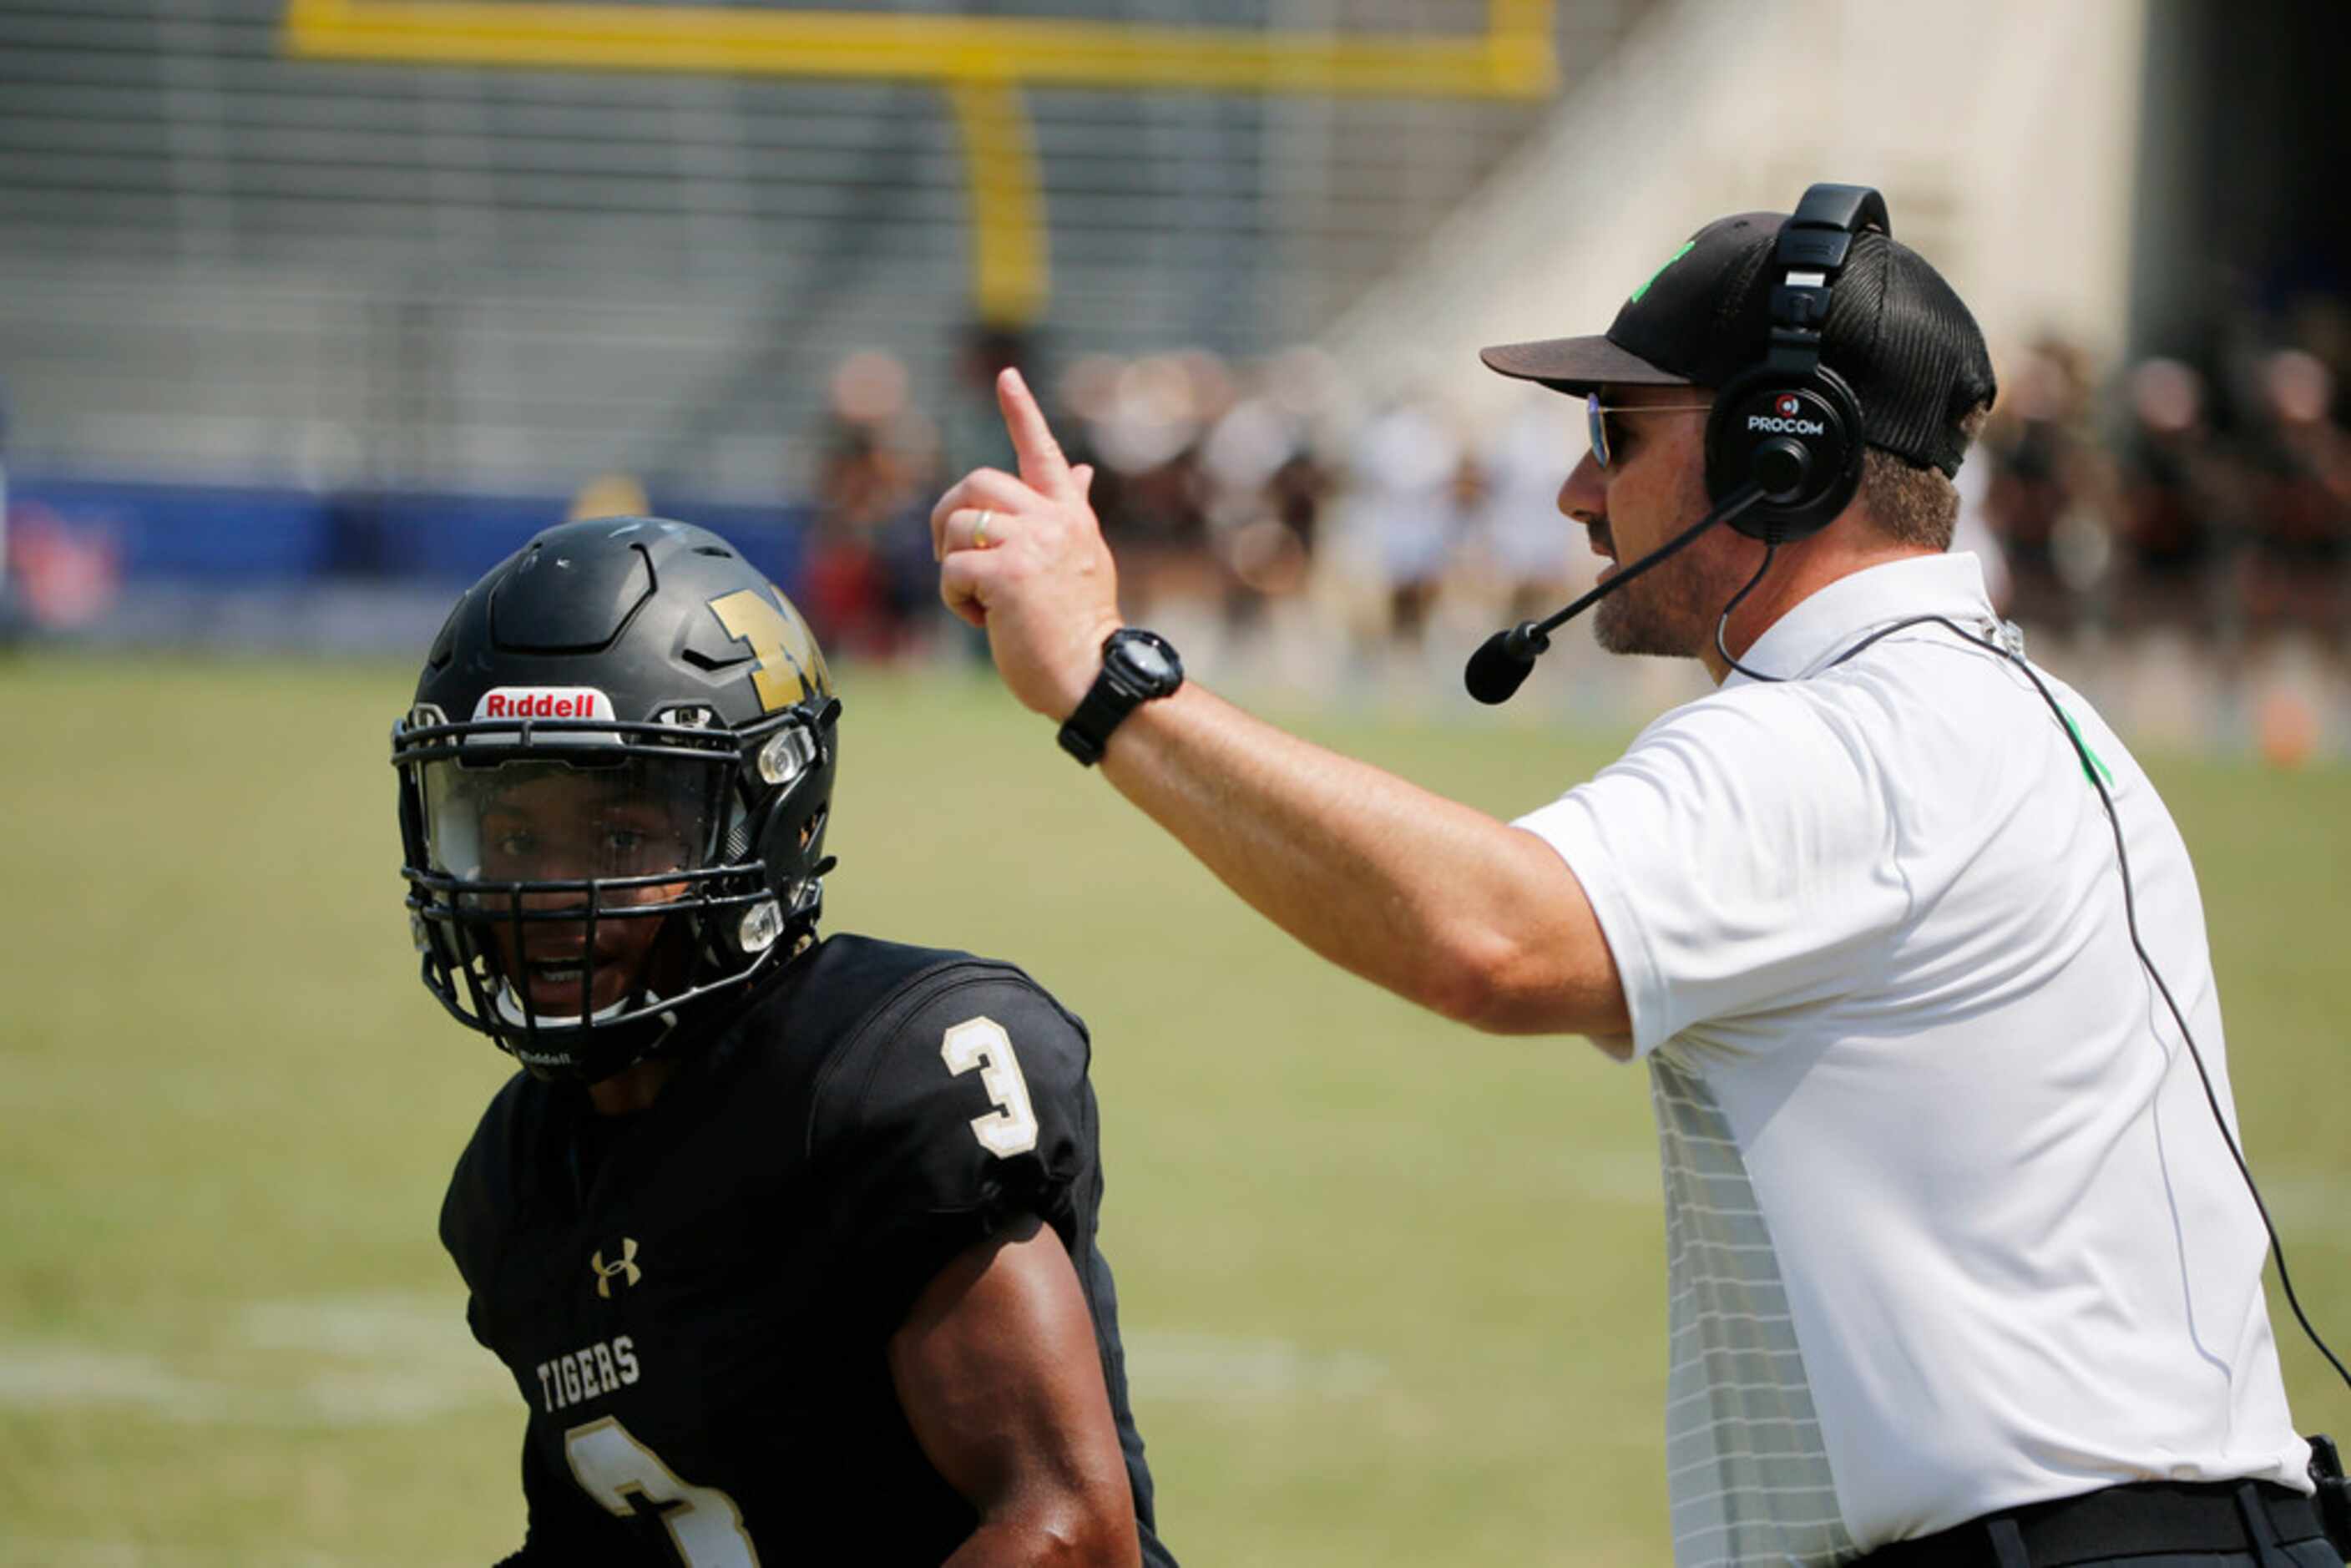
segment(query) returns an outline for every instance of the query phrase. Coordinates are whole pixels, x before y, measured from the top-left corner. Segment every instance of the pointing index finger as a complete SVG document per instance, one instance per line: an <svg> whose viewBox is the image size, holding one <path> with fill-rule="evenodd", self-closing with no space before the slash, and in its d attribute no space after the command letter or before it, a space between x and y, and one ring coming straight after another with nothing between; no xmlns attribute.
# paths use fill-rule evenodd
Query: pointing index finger
<svg viewBox="0 0 2351 1568"><path fill-rule="evenodd" d="M1059 498L1067 498L1077 493L1070 465L1042 412L1017 369L1008 368L998 375L997 386L999 405L1018 458L1021 479L1038 490Z"/></svg>

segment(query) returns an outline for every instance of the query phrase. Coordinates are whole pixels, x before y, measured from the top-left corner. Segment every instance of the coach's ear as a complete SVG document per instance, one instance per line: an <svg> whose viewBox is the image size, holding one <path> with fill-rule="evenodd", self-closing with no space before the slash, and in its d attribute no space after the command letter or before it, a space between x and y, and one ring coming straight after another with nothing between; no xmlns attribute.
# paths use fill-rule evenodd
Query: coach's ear
<svg viewBox="0 0 2351 1568"><path fill-rule="evenodd" d="M1073 1266L1057 1232L1032 1216L1023 1216L956 1258L930 1282L888 1344L887 1358L903 1412L931 1465L976 1509L981 1521L964 1549L984 1561L1071 1561L1140 1568L1141 1550L1129 1479L1103 1376L1094 1328Z"/></svg>

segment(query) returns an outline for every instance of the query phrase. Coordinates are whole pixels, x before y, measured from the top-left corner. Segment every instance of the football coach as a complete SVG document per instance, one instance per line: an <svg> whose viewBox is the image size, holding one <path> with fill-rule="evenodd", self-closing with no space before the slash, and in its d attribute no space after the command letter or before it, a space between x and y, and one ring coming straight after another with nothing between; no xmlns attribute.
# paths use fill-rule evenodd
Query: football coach
<svg viewBox="0 0 2351 1568"><path fill-rule="evenodd" d="M1593 629L1611 652L1701 659L1718 689L1658 718L1600 774L1508 823L1267 726L1184 678L1175 649L1119 617L1114 569L1086 494L1017 371L998 386L1020 473L976 470L947 491L931 518L947 605L985 632L1014 695L1251 905L1326 958L1449 1018L1499 1034L1576 1034L1648 1070L1666 1179L1670 1327L1667 1458L1678 1564L2330 1565L2261 1289L2264 1226L2233 1161L2221 1019L2199 894L2182 841L2147 774L2081 695L2030 663L1991 610L1975 558L1950 554L1957 468L1996 391L1976 321L1927 260L1892 239L1882 198L1858 186L1814 186L1792 217L1754 212L1707 224L1636 287L1606 333L1486 350L1489 367L1585 400L1590 444L1558 500L1607 558ZM1548 634L1532 622L1481 651L1468 682L1488 701L1508 693Z"/></svg>

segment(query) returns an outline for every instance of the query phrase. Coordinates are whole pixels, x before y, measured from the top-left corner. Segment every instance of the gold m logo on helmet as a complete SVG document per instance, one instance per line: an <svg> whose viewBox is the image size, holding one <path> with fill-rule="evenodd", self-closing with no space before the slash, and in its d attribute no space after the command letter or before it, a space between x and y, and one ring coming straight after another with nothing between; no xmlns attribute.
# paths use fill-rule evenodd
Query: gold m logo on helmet
<svg viewBox="0 0 2351 1568"><path fill-rule="evenodd" d="M635 1260L639 1246L633 1239L623 1237L622 1240L620 1258L611 1265L606 1264L601 1249L590 1256L591 1270L597 1277L597 1292L601 1299L611 1299L611 1281L617 1277L632 1287L641 1281L642 1270Z"/></svg>
<svg viewBox="0 0 2351 1568"><path fill-rule="evenodd" d="M710 601L709 607L731 638L748 643L759 661L753 670L754 685L764 708L770 713L789 706L812 693L831 694L829 675L813 637L794 610L778 604L756 590L745 589Z"/></svg>

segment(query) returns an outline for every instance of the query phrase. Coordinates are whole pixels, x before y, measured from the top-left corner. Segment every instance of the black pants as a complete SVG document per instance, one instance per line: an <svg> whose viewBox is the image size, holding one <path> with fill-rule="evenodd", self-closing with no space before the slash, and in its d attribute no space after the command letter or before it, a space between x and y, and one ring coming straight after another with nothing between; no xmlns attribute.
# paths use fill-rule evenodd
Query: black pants
<svg viewBox="0 0 2351 1568"><path fill-rule="evenodd" d="M2148 1483L2116 1487L1979 1519L1927 1538L1896 1543L1865 1555L1855 1568L2344 1568L2344 1559L2325 1541L2311 1500L2281 1486L2248 1481L2206 1484Z"/></svg>
<svg viewBox="0 0 2351 1568"><path fill-rule="evenodd" d="M2084 1568L2258 1568L2261 1561L2248 1552L2231 1553L2197 1553L2102 1559ZM2294 1568L2343 1568L2344 1559L2322 1539L2281 1546L2273 1563L2282 1562Z"/></svg>

